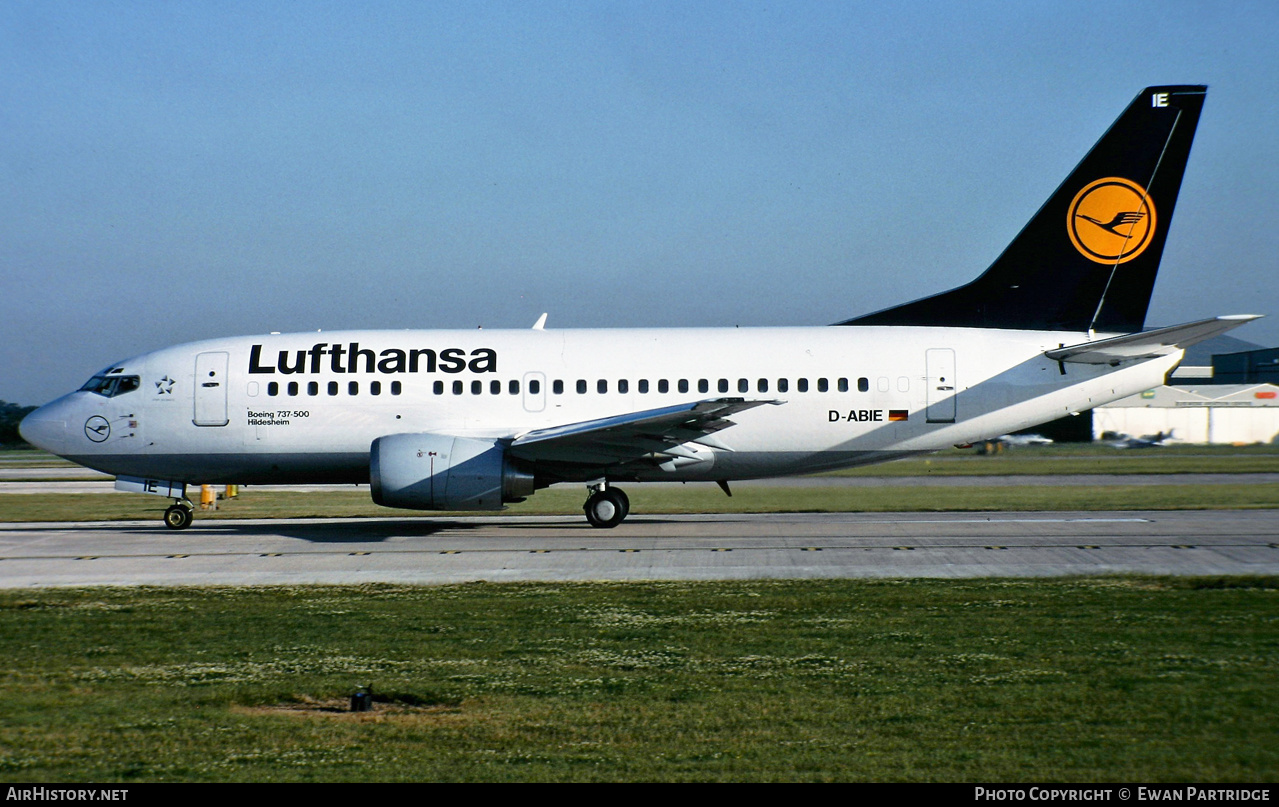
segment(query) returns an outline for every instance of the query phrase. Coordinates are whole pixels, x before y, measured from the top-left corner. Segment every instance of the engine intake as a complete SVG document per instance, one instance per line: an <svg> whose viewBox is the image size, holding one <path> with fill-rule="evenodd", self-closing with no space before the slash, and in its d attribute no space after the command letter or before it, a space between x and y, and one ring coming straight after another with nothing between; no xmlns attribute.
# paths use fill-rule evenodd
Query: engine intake
<svg viewBox="0 0 1279 807"><path fill-rule="evenodd" d="M372 499L379 505L416 510L500 510L505 502L521 500L534 492L534 477L513 467L502 445L496 440L466 438L434 433L384 435L372 442L370 462Z"/></svg>

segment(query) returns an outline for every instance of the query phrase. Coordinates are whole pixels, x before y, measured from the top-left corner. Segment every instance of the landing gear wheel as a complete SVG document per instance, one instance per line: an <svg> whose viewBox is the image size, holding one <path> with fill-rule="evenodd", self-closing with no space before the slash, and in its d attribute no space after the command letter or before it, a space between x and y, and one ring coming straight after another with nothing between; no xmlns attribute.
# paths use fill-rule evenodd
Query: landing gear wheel
<svg viewBox="0 0 1279 807"><path fill-rule="evenodd" d="M193 520L193 516L192 509L179 504L175 504L166 509L163 519L165 526L171 529L177 530L181 530L189 527Z"/></svg>
<svg viewBox="0 0 1279 807"><path fill-rule="evenodd" d="M591 494L584 506L585 515L589 523L596 528L612 528L621 523L629 512L629 500L623 492L615 488L607 488Z"/></svg>

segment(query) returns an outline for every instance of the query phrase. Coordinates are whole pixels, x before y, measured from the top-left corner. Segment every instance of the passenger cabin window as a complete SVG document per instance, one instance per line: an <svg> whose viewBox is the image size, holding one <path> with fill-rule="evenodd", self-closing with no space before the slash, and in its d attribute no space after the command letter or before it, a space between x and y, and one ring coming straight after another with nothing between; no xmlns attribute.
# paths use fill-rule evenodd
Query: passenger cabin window
<svg viewBox="0 0 1279 807"><path fill-rule="evenodd" d="M724 378L720 378L717 382L717 388L718 392L723 393L727 393L729 390L729 384L728 379Z"/></svg>
<svg viewBox="0 0 1279 807"><path fill-rule="evenodd" d="M749 391L749 383L747 379L743 378L739 378L737 385L738 392L745 393Z"/></svg>
<svg viewBox="0 0 1279 807"><path fill-rule="evenodd" d="M819 392L827 392L829 388L828 380L825 378L819 378L817 384L817 388Z"/></svg>
<svg viewBox="0 0 1279 807"><path fill-rule="evenodd" d="M678 389L680 393L687 393L689 390L689 383L687 379L680 379L678 382Z"/></svg>
<svg viewBox="0 0 1279 807"><path fill-rule="evenodd" d="M372 381L370 384L370 390L371 394L376 396L381 394L381 381ZM443 394L442 385L436 388L436 394ZM437 382L439 385L441 382Z"/></svg>
<svg viewBox="0 0 1279 807"><path fill-rule="evenodd" d="M805 378L797 379L797 391L801 393L807 392L809 387L808 380Z"/></svg>
<svg viewBox="0 0 1279 807"><path fill-rule="evenodd" d="M318 395L319 389L318 382L313 381L308 383L307 388L307 394L310 396L314 396Z"/></svg>
<svg viewBox="0 0 1279 807"><path fill-rule="evenodd" d="M862 377L857 380L857 387L859 392L867 392L869 389L869 382L868 378Z"/></svg>
<svg viewBox="0 0 1279 807"><path fill-rule="evenodd" d="M647 379L642 379L638 381L638 392L641 394L647 394L649 391L649 383Z"/></svg>
<svg viewBox="0 0 1279 807"><path fill-rule="evenodd" d="M268 383L267 388L267 392L269 396L277 396L279 393L279 386L278 382L273 381Z"/></svg>
<svg viewBox="0 0 1279 807"><path fill-rule="evenodd" d="M768 392L769 388L769 383L767 379L759 378L757 384L757 388L758 392L764 393Z"/></svg>
<svg viewBox="0 0 1279 807"><path fill-rule="evenodd" d="M359 394L359 382L355 381L348 382L348 395L355 396Z"/></svg>
<svg viewBox="0 0 1279 807"><path fill-rule="evenodd" d="M848 392L849 388L848 379L846 378L839 378L837 384L838 391L843 392Z"/></svg>
<svg viewBox="0 0 1279 807"><path fill-rule="evenodd" d="M500 395L502 386L500 381L494 380L490 382L490 394L496 395Z"/></svg>
<svg viewBox="0 0 1279 807"><path fill-rule="evenodd" d="M709 390L709 381L706 379L698 379L698 393L707 393Z"/></svg>
<svg viewBox="0 0 1279 807"><path fill-rule="evenodd" d="M777 391L781 393L786 393L788 390L788 379L782 378L777 379Z"/></svg>
<svg viewBox="0 0 1279 807"><path fill-rule="evenodd" d="M298 382L289 382L288 387L288 396L297 396L299 393L299 386Z"/></svg>
<svg viewBox="0 0 1279 807"><path fill-rule="evenodd" d="M604 379L598 379L597 382L597 392L600 394L604 394L608 392L608 381Z"/></svg>
<svg viewBox="0 0 1279 807"><path fill-rule="evenodd" d="M339 391L339 385L337 381L330 381L327 386L327 391L329 396L334 396L338 395Z"/></svg>
<svg viewBox="0 0 1279 807"><path fill-rule="evenodd" d="M658 392L663 394L668 393L669 389L669 384L668 380L664 379L660 379L658 382Z"/></svg>
<svg viewBox="0 0 1279 807"><path fill-rule="evenodd" d="M396 380L396 381L391 382L390 390L391 394L397 396L401 394L402 390L402 385L400 381Z"/></svg>
<svg viewBox="0 0 1279 807"><path fill-rule="evenodd" d="M576 383L576 390L578 394L585 394L587 391L587 382L583 379L579 379Z"/></svg>
<svg viewBox="0 0 1279 807"><path fill-rule="evenodd" d="M80 388L80 391L88 391L110 398L125 394L137 390L140 386L140 376L109 376L104 374L94 376Z"/></svg>
<svg viewBox="0 0 1279 807"><path fill-rule="evenodd" d="M624 394L628 393L629 389L629 381L625 379L619 379L617 383L617 390L619 394Z"/></svg>
<svg viewBox="0 0 1279 807"><path fill-rule="evenodd" d="M563 394L564 390L564 385L563 380L558 380L553 381L552 390L554 394L558 395Z"/></svg>

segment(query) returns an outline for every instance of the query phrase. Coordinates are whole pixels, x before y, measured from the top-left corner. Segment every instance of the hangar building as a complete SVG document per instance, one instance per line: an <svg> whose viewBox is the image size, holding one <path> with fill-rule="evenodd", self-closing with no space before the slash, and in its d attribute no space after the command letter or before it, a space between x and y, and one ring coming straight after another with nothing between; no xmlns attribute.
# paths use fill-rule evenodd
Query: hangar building
<svg viewBox="0 0 1279 807"><path fill-rule="evenodd" d="M1204 342L1199 351L1189 350L1185 361L1171 376L1168 384L1095 409L1092 414L1093 439L1099 440L1114 435L1141 436L1164 435L1169 443L1228 444L1279 443L1279 348L1239 349L1253 346L1228 336Z"/></svg>

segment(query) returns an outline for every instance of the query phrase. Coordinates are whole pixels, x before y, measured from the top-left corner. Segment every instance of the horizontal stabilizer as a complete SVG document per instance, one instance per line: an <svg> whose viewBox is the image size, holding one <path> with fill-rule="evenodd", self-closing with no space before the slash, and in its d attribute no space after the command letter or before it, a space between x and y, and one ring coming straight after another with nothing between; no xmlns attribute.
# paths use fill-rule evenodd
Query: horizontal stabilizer
<svg viewBox="0 0 1279 807"><path fill-rule="evenodd" d="M577 465L611 465L637 460L649 455L676 454L671 449L734 425L729 416L761 405L782 403L774 400L745 400L738 397L708 400L637 412L529 432L517 437L510 445L510 454L520 459L538 462L559 462Z"/></svg>
<svg viewBox="0 0 1279 807"><path fill-rule="evenodd" d="M1196 344L1257 319L1261 315L1231 315L1125 335L1046 351L1044 355L1053 360L1089 364L1115 364L1120 362L1152 358L1165 355Z"/></svg>

